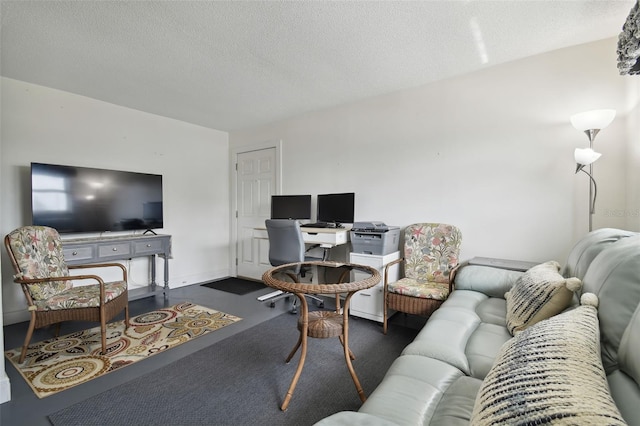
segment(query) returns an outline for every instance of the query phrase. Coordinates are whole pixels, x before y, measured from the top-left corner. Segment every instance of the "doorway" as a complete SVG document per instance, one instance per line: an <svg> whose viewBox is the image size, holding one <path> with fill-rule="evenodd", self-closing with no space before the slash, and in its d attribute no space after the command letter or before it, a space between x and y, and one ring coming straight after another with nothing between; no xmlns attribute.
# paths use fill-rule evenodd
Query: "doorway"
<svg viewBox="0 0 640 426"><path fill-rule="evenodd" d="M264 228L266 219L270 218L270 211L271 195L279 193L280 179L280 143L267 143L257 147L239 148L234 156L235 166L231 168L235 173L235 189L233 193L235 197L235 212L231 212L235 220L235 242L236 276L254 279L261 279L262 274L270 267L268 256L268 240L253 238L255 228Z"/></svg>

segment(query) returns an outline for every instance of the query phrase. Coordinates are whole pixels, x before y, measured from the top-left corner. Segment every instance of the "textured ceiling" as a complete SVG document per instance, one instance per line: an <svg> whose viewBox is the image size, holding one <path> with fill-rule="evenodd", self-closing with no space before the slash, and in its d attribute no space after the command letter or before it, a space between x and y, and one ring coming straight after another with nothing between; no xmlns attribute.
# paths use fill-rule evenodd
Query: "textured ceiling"
<svg viewBox="0 0 640 426"><path fill-rule="evenodd" d="M239 129L280 120L299 114L423 84L532 55L618 35L635 0L579 1L411 1L342 2L334 1L261 2L241 1L2 1L1 54L1 75L224 131Z"/></svg>

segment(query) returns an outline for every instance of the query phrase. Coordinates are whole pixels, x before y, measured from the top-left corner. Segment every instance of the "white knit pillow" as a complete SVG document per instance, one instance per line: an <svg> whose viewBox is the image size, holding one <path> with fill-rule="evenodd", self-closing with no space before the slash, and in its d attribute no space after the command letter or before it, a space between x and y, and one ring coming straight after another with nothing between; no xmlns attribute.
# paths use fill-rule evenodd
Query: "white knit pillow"
<svg viewBox="0 0 640 426"><path fill-rule="evenodd" d="M626 424L610 395L606 377L600 357L599 326L596 307L598 302L597 296L587 293L581 298L582 306L545 320L519 333L503 345L494 364L484 380L477 395L470 425L480 426L489 425L531 425L542 424L565 425L622 425Z"/></svg>
<svg viewBox="0 0 640 426"><path fill-rule="evenodd" d="M554 260L529 268L516 282L510 291L505 294L507 305L507 328L512 335L542 320L558 314L570 306L574 292L580 289L583 283L577 278L564 278L559 272L560 264Z"/></svg>

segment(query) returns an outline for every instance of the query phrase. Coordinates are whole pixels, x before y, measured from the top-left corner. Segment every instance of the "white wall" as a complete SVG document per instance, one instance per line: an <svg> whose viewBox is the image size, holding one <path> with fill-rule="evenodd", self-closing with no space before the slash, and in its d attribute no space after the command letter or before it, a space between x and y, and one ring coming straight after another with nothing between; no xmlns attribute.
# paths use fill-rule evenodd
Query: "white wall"
<svg viewBox="0 0 640 426"><path fill-rule="evenodd" d="M627 229L640 230L640 167L637 166L640 164L640 76L628 76L628 83L629 105L630 110L629 114L627 134L628 147L627 154L627 205L624 214L627 221Z"/></svg>
<svg viewBox="0 0 640 426"><path fill-rule="evenodd" d="M638 166L638 161L626 162L628 121L626 80L618 75L615 63L616 39L609 39L493 67L477 72L424 86L313 113L262 127L230 132L231 149L264 140L281 139L283 143L283 188L284 194L356 191L356 221L378 220L401 226L420 221L448 222L458 225L463 233L462 257L483 256L530 260L565 259L572 245L588 228L588 178L585 174L574 175L573 149L588 146L588 138L570 125L569 117L574 113L597 108L616 108L619 116L596 140L596 149L604 154L595 166L600 198L593 227L626 227L625 217L605 216L604 209L638 208L627 204L625 168Z"/></svg>
<svg viewBox="0 0 640 426"><path fill-rule="evenodd" d="M222 132L52 89L2 77L1 180L0 234L4 235L17 227L30 223L29 166L31 161L163 174L165 228L160 232L172 235L172 259L170 263L170 286L174 288L229 275L229 196L228 133ZM19 287L12 282L12 269L3 248L2 255L3 314L5 323L27 320L24 297ZM148 284L148 261L143 258L130 261L130 286L136 287ZM162 261L158 260L159 282L162 282Z"/></svg>

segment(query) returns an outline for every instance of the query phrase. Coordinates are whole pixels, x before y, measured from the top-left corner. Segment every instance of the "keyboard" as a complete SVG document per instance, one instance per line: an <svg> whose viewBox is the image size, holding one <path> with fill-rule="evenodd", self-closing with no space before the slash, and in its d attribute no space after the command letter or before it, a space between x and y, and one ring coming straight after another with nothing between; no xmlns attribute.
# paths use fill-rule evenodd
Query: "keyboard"
<svg viewBox="0 0 640 426"><path fill-rule="evenodd" d="M311 223L303 224L302 223L301 228L324 228L333 227L332 224L327 223L323 222L319 222L315 223Z"/></svg>
<svg viewBox="0 0 640 426"><path fill-rule="evenodd" d="M338 223L328 222L317 222L315 223L311 223L303 224L302 223L301 228L344 228L343 224Z"/></svg>

